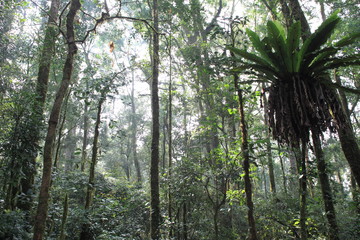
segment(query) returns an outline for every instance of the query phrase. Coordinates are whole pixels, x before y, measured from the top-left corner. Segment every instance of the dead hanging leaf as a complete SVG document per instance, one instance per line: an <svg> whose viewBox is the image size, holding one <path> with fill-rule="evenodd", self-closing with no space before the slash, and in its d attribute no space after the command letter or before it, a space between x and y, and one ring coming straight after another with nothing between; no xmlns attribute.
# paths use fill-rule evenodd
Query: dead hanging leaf
<svg viewBox="0 0 360 240"><path fill-rule="evenodd" d="M112 41L110 41L109 46L111 54L112 53L115 47L114 42Z"/></svg>

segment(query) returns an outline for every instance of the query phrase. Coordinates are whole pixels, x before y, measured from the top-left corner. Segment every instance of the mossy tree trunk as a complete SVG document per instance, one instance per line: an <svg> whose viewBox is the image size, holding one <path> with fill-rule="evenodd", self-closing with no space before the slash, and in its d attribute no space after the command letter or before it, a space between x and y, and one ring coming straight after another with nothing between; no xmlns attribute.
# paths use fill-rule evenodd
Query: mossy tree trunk
<svg viewBox="0 0 360 240"><path fill-rule="evenodd" d="M56 136L56 126L57 128L61 108L64 98L70 84L73 68L74 57L77 51L77 47L75 42L74 21L76 15L81 6L80 0L72 0L71 2L69 11L67 15L66 26L66 35L68 46L68 50L66 60L63 69L63 75L61 83L56 95L54 103L51 110L45 142L43 156L43 171L40 189L39 198L35 220L33 240L42 240L44 236L46 221L47 217L50 194L52 167L53 146Z"/></svg>
<svg viewBox="0 0 360 240"><path fill-rule="evenodd" d="M158 29L159 31L158 12L158 0L153 0L152 10L154 25L153 40L152 65L152 73L151 96L152 118L152 131L151 152L150 175L150 196L151 194L150 205L151 209L150 216L150 237L152 240L156 240L160 239L160 217L161 219L160 210L159 181L159 140L160 136L159 117L159 103L158 88L159 66L159 36Z"/></svg>

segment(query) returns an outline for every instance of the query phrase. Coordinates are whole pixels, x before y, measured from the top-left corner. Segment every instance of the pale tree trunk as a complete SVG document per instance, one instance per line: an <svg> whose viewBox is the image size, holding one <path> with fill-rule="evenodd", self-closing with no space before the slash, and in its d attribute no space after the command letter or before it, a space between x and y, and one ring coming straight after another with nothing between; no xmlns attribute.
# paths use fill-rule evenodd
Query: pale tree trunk
<svg viewBox="0 0 360 240"><path fill-rule="evenodd" d="M275 194L276 192L275 176L274 171L273 160L272 156L270 136L271 136L270 130L268 124L269 124L268 115L268 101L265 94L263 96L264 110L265 114L264 115L265 126L267 126L266 136L266 140L267 158L268 162L267 163L269 172L270 184L270 189L271 193ZM263 88L265 87L263 84Z"/></svg>
<svg viewBox="0 0 360 240"><path fill-rule="evenodd" d="M152 120L152 133L151 152L150 175L150 196L151 194L150 205L151 209L150 214L150 237L152 240L156 240L160 239L160 207L159 184L159 140L160 136L159 121L159 103L158 88L159 66L159 36L158 29L159 31L158 22L158 0L153 0L152 12L154 24L153 41L153 50L152 57L153 61L152 71L153 75L152 77L151 92Z"/></svg>
<svg viewBox="0 0 360 240"><path fill-rule="evenodd" d="M83 137L82 141L81 158L80 168L81 172L84 172L85 170L87 159L87 148L88 144L89 124L89 104L88 99L89 99L88 95L89 89L89 82L87 78L85 78L85 94L84 105L83 126ZM92 68L91 63L89 57L89 52L85 52L85 61L87 66L86 70L91 74Z"/></svg>
<svg viewBox="0 0 360 240"><path fill-rule="evenodd" d="M89 122L89 118L88 114L89 110L88 109L88 105L85 100L84 112L83 121L83 136L82 145L81 158L80 169L82 173L83 171L84 173L86 164L87 158L87 153L86 149L88 144L88 140Z"/></svg>
<svg viewBox="0 0 360 240"><path fill-rule="evenodd" d="M58 122L61 108L65 95L70 84L73 67L74 57L77 51L77 47L75 43L75 36L73 23L78 10L80 9L81 5L79 0L71 0L70 9L67 15L66 25L67 29L66 36L68 44L68 50L66 59L63 70L63 77L59 88L57 92L53 106L50 115L47 133L45 141L43 156L43 171L40 189L38 206L35 218L34 232L33 239L35 240L39 240L43 239L45 229L45 225L48 211L48 207L50 195L50 189L52 169L53 144L56 136L56 129Z"/></svg>
<svg viewBox="0 0 360 240"><path fill-rule="evenodd" d="M169 96L168 117L168 139L169 137L168 144L168 177L171 181L172 175L172 123L172 102L173 98L172 93L173 89L172 88L172 58L171 39L171 35L170 33L169 59L170 63L169 70L170 68L169 79L169 87L168 92ZM172 213L172 193L171 195L172 188L171 183L169 183L168 188L168 216L170 224L169 233L169 238L171 239L173 235Z"/></svg>
<svg viewBox="0 0 360 240"><path fill-rule="evenodd" d="M135 80L134 73L132 70L132 82L131 99L132 119L132 155L135 167L137 179L137 183L141 185L142 181L141 169L139 160L137 154L137 120L136 113L135 96L134 92L135 88L134 83L135 85Z"/></svg>

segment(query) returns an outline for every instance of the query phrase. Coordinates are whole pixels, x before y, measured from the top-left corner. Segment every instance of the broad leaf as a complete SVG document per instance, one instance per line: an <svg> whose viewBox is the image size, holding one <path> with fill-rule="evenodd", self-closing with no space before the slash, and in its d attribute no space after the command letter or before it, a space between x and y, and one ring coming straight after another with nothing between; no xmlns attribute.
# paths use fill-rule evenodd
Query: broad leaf
<svg viewBox="0 0 360 240"><path fill-rule="evenodd" d="M244 58L249 61L262 65L266 66L270 68L272 67L269 63L262 58L254 54L250 53L247 52L247 51L236 48L235 47L227 46L227 48L235 54L241 56L243 58Z"/></svg>
<svg viewBox="0 0 360 240"><path fill-rule="evenodd" d="M274 48L275 52L279 57L281 62L277 63L279 64L284 68L283 71L292 72L292 62L290 58L286 43L285 42L285 37L283 33L283 27L279 28L279 25L272 21L268 21L267 26L268 30L269 44Z"/></svg>
<svg viewBox="0 0 360 240"><path fill-rule="evenodd" d="M360 32L359 32L352 34L346 37L345 37L333 45L336 47L343 47L349 45L353 43L358 39L356 38L360 38Z"/></svg>
<svg viewBox="0 0 360 240"><path fill-rule="evenodd" d="M295 67L299 64L296 63L299 61L298 54L298 50L300 42L301 34L301 26L300 22L295 22L290 28L288 32L287 39L287 46L290 57L292 61L292 72L297 72L300 70Z"/></svg>
<svg viewBox="0 0 360 240"><path fill-rule="evenodd" d="M271 58L268 54L268 51L266 51L266 47L263 42L262 42L257 34L249 29L246 29L246 32L256 51L259 52L263 59L269 63L270 64L274 66L273 62Z"/></svg>

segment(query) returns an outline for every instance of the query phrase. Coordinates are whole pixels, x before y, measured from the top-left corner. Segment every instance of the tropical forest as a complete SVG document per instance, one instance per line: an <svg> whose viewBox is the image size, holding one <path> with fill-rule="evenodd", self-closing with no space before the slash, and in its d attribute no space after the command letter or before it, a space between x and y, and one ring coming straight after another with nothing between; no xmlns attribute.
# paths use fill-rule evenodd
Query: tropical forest
<svg viewBox="0 0 360 240"><path fill-rule="evenodd" d="M311 240L360 240L360 3L356 0L62 0L0 0L0 240Z"/></svg>

